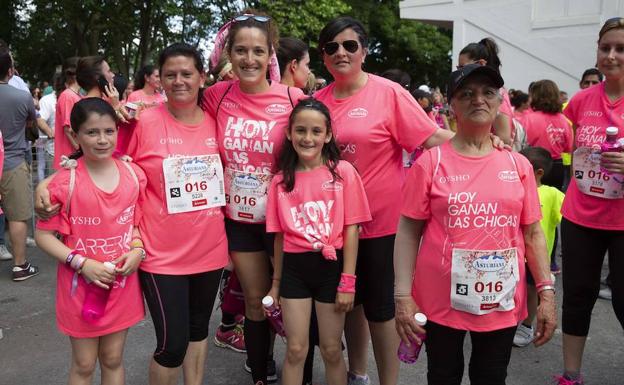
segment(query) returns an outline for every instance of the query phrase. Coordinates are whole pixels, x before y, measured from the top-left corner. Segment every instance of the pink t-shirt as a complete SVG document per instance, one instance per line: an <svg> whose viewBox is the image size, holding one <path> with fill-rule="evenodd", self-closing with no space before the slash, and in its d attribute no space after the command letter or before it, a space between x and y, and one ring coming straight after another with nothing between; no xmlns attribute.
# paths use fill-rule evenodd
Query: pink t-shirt
<svg viewBox="0 0 624 385"><path fill-rule="evenodd" d="M365 86L352 96L341 99L334 98L335 82L315 93L314 97L326 104L331 113L333 130L341 150L342 157L354 165L360 174L368 197L372 217L372 221L363 224L360 238L372 238L395 234L397 228L400 211L400 195L405 176L403 164L403 149L410 153L423 144L439 128L431 120L410 94L398 84L375 75L368 74L368 80Z"/></svg>
<svg viewBox="0 0 624 385"><path fill-rule="evenodd" d="M120 176L119 184L111 194L100 190L93 182L88 173L84 160L80 157L76 171L75 185L69 204L69 216L66 210L68 204L70 171L63 168L54 176L48 187L52 203L61 203L61 213L46 221L38 220L37 228L50 231L56 231L63 235L64 244L85 256L103 262L109 262L129 251L133 228L141 216L140 206L147 181L144 172L136 165L130 164L137 176L138 185L129 170L120 161L116 161ZM80 275L74 295L71 293L74 270L65 264L59 263L57 269L56 307L57 323L60 331L72 337L87 338L102 336L128 328L143 319L145 312L137 272L127 277L117 276L108 300L103 317L94 325L84 322L81 312L88 284Z"/></svg>
<svg viewBox="0 0 624 385"><path fill-rule="evenodd" d="M116 149L114 155L117 157L121 156L126 155L129 141L134 130L136 126L137 120L132 119L127 122L128 123L120 122L117 124L118 132Z"/></svg>
<svg viewBox="0 0 624 385"><path fill-rule="evenodd" d="M60 167L61 155L69 156L76 151L67 137L63 128L66 126L71 126L70 119L71 111L75 103L81 100L81 96L68 88L61 93L58 99L55 114L55 127L54 150L54 159L53 167L58 170Z"/></svg>
<svg viewBox="0 0 624 385"><path fill-rule="evenodd" d="M203 108L216 119L219 148L226 173L229 169L247 173L266 174L266 178L262 179L267 185L263 187L268 189L270 177L275 170L275 163L284 140L290 114L295 104L306 96L300 89L286 86L276 82L272 82L268 91L257 94L245 94L240 88L238 80L219 82L205 91L203 101ZM229 219L244 221L245 216L226 210L226 215ZM230 195L232 184L225 183L226 194ZM257 223L264 222L248 218ZM261 206L267 202L257 202Z"/></svg>
<svg viewBox="0 0 624 385"><path fill-rule="evenodd" d="M186 125L174 119L164 104L143 112L131 137L127 152L134 162L144 170L148 180L142 220L139 224L148 258L141 265L142 270L156 274L184 275L216 270L226 265L228 261L227 245L222 210L218 207L203 210L173 214L168 214L165 192L163 166L163 160L169 157L218 154L215 124L213 119L207 114L202 122L196 125Z"/></svg>
<svg viewBox="0 0 624 385"><path fill-rule="evenodd" d="M295 173L295 184L292 192L286 192L282 183L283 176L280 172L272 180L268 198L266 227L268 232L284 232L284 251L296 253L321 250L323 246L332 246L336 249L341 249L343 245L343 232L344 226L366 222L371 219L368 203L360 177L352 165L345 161L340 161L336 168L336 172L341 178L332 183L332 174L326 166L322 166L310 171L299 171Z"/></svg>
<svg viewBox="0 0 624 385"><path fill-rule="evenodd" d="M506 115L509 119L511 137L512 141L515 137L515 127L513 123L514 114L508 91L506 88L503 87L499 90L503 98L502 102L499 108L499 113ZM492 128L492 132L494 133L494 128Z"/></svg>
<svg viewBox="0 0 624 385"><path fill-rule="evenodd" d="M412 293L416 302L431 321L454 328L475 331L489 331L513 326L526 317L526 289L524 256L525 250L522 226L534 223L541 219L540 205L531 164L521 155L507 151L494 150L484 157L469 157L457 153L449 142L424 153L410 170L403 191L402 216L426 221L419 253L417 257ZM495 250L517 248L519 275L514 297L515 309L508 311L497 311L483 315L476 315L451 308L451 286L452 252L453 248L464 249Z"/></svg>
<svg viewBox="0 0 624 385"><path fill-rule="evenodd" d="M618 138L624 137L624 97L612 103L606 95L604 89L604 82L580 91L573 96L564 112L565 116L576 126L576 134L575 143L576 147L589 147L603 143L606 139L606 128L610 126L619 127ZM605 199L584 194L577 189L576 182L571 182L567 190L562 209L562 213L565 218L577 224L591 228L610 230L624 230L624 199Z"/></svg>
<svg viewBox="0 0 624 385"><path fill-rule="evenodd" d="M553 159L561 159L561 152L572 152L572 130L568 121L562 113L550 114L539 111L530 111L524 115L521 121L526 132L527 136L527 141L530 146L541 147L549 151Z"/></svg>
<svg viewBox="0 0 624 385"><path fill-rule="evenodd" d="M161 93L157 92L151 95L147 95L142 89L140 90L136 90L128 95L127 102L137 103L138 102L142 103L146 108L150 108L158 106L165 102L165 98Z"/></svg>

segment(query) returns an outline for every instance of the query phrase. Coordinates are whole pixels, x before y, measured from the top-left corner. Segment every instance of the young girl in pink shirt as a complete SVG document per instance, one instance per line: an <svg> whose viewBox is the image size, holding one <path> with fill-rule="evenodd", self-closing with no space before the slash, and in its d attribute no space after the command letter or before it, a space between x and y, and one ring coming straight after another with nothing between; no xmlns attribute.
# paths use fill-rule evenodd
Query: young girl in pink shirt
<svg viewBox="0 0 624 385"><path fill-rule="evenodd" d="M86 98L76 103L71 114L72 137L80 146L80 150L65 161L65 167L54 176L48 187L52 202L61 204L61 213L37 224L36 239L39 247L58 260L56 297L57 323L61 332L69 336L72 349L72 358L69 376L69 385L91 383L96 363L99 359L103 383L124 384L123 350L128 328L144 318L144 309L139 282L135 273L145 254L139 231L135 225L141 216L138 203L146 184L144 173L137 166L111 158L117 141L116 117L114 109L102 98ZM62 241L56 238L57 233L63 236ZM99 302L100 308L95 307L93 302Z"/></svg>
<svg viewBox="0 0 624 385"><path fill-rule="evenodd" d="M358 243L358 223L370 221L371 216L362 182L356 170L350 163L340 160L340 153L331 129L331 120L327 106L310 97L301 101L294 109L290 117L287 136L278 160L279 173L272 180L268 196L266 220L267 231L276 233L274 247L274 270L271 289L268 295L281 301L287 338L287 351L282 373L282 383L286 385L298 385L302 383L304 365L308 348L308 338L311 308L314 303L318 317L321 353L325 364L328 385L347 385L347 372L341 349L341 340L346 312L352 309L355 291L355 271Z"/></svg>

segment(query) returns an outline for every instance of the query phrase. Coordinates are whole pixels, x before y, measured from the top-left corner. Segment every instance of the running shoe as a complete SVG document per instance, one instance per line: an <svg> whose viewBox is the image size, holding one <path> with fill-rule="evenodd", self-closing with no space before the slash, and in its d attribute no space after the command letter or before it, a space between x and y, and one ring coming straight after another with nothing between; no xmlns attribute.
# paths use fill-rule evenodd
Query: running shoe
<svg viewBox="0 0 624 385"><path fill-rule="evenodd" d="M525 347L531 343L534 338L534 331L532 327L528 327L521 323L520 323L517 328L513 341L513 345L519 347Z"/></svg>
<svg viewBox="0 0 624 385"><path fill-rule="evenodd" d="M276 368L276 363L274 359L269 359L267 362L267 382L269 383L273 383L277 382L278 378ZM247 358L244 365L245 372L246 371L251 374L251 368L249 364L249 360Z"/></svg>
<svg viewBox="0 0 624 385"><path fill-rule="evenodd" d="M23 281L32 277L39 274L39 270L37 266L32 265L27 262L20 266L14 266L12 272L12 280L17 282L18 281Z"/></svg>
<svg viewBox="0 0 624 385"><path fill-rule="evenodd" d="M370 385L370 380L367 374L363 376L354 374L355 373L348 372L348 385Z"/></svg>
<svg viewBox="0 0 624 385"><path fill-rule="evenodd" d="M612 300L612 291L610 287L605 287L599 291L598 297L602 299L608 300Z"/></svg>
<svg viewBox="0 0 624 385"><path fill-rule="evenodd" d="M218 327L214 339L214 344L219 347L228 348L234 351L241 353L246 353L246 349L245 345L243 329L237 324L234 328L226 331L222 330L221 326Z"/></svg>
<svg viewBox="0 0 624 385"><path fill-rule="evenodd" d="M0 244L0 261L6 261L11 260L13 259L13 255L10 253L5 244Z"/></svg>
<svg viewBox="0 0 624 385"><path fill-rule="evenodd" d="M580 378L575 380L571 380L562 375L563 376L555 376L556 385L584 385L584 381L583 380L581 376Z"/></svg>

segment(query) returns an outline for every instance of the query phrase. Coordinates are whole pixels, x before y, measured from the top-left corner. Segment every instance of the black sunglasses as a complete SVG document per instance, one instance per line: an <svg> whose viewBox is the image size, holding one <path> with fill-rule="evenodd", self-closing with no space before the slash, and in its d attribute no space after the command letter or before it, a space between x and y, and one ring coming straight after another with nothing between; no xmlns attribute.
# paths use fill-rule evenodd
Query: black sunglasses
<svg viewBox="0 0 624 385"><path fill-rule="evenodd" d="M333 41L329 42L324 45L323 50L326 54L331 55L335 54L338 50L341 45L347 52L351 53L355 53L359 48L359 44L357 40L346 40L341 43Z"/></svg>
<svg viewBox="0 0 624 385"><path fill-rule="evenodd" d="M234 17L233 20L235 22L240 22L245 21L251 18L252 19L256 21L261 23L265 23L269 21L270 17L269 16L265 16L250 14L244 14Z"/></svg>

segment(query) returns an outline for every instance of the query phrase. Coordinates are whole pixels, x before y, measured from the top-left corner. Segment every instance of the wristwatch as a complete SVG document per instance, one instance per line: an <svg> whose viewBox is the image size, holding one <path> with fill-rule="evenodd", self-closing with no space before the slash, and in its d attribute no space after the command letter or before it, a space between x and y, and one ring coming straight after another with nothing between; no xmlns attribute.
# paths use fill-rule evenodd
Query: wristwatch
<svg viewBox="0 0 624 385"><path fill-rule="evenodd" d="M556 291L555 286L551 285L544 285L537 289L537 292L538 294L546 290L550 290L553 291L553 294L557 292Z"/></svg>

